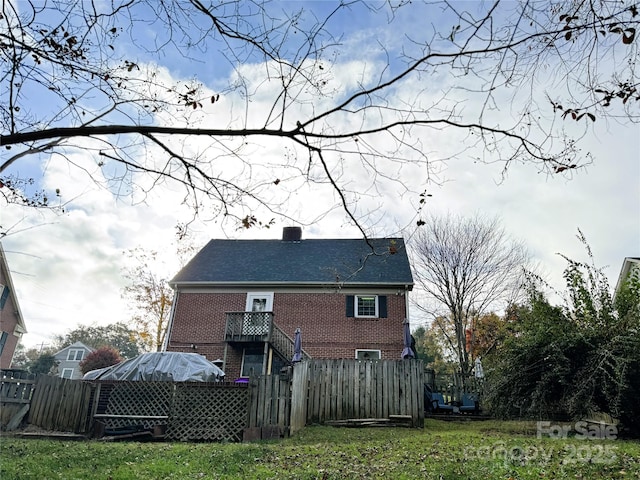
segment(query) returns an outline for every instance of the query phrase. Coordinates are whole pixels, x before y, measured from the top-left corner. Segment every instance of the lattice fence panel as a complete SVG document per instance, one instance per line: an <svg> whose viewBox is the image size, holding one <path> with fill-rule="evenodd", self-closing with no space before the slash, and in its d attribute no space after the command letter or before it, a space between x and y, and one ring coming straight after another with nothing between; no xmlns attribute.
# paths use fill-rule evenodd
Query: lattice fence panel
<svg viewBox="0 0 640 480"><path fill-rule="evenodd" d="M111 415L156 416L169 416L172 403L174 384L169 382L124 382L114 384L110 394L105 413ZM106 428L118 428L133 425L142 425L146 428L151 428L160 422L156 419L114 418L108 418L105 422Z"/></svg>
<svg viewBox="0 0 640 480"><path fill-rule="evenodd" d="M271 316L271 312L246 312L243 317L242 334L250 336L260 336L268 334Z"/></svg>
<svg viewBox="0 0 640 480"><path fill-rule="evenodd" d="M243 431L247 424L248 400L248 389L243 386L212 386L176 385L173 409L170 415L167 431L167 437L172 440L189 441L228 441L237 442L242 440Z"/></svg>

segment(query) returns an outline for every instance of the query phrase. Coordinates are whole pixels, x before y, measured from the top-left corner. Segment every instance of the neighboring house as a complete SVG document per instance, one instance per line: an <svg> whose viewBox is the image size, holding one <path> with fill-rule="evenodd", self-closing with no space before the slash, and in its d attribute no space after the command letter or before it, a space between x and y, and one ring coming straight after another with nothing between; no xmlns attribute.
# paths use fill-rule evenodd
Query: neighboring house
<svg viewBox="0 0 640 480"><path fill-rule="evenodd" d="M10 368L16 347L23 334L27 332L12 280L5 253L0 242L0 353L0 368L5 369Z"/></svg>
<svg viewBox="0 0 640 480"><path fill-rule="evenodd" d="M85 359L88 354L95 350L81 342L75 342L75 343L60 350L54 356L55 362L52 373L62 378L75 379L79 379L83 376L80 369L80 362Z"/></svg>
<svg viewBox="0 0 640 480"><path fill-rule="evenodd" d="M640 280L640 257L626 257L623 262L623 265L615 288L614 295L617 295L622 286L629 277L634 276Z"/></svg>
<svg viewBox="0 0 640 480"><path fill-rule="evenodd" d="M170 351L184 351L201 353L212 361L218 360L228 379L247 377L251 373L274 373L290 362L293 351L293 340L297 327L301 329L303 357L363 359L400 359L403 348L403 322L408 316L408 293L413 287L413 280L404 241L400 238L388 239L301 239L301 228L286 227L281 240L212 240L169 282L176 292L164 349Z"/></svg>

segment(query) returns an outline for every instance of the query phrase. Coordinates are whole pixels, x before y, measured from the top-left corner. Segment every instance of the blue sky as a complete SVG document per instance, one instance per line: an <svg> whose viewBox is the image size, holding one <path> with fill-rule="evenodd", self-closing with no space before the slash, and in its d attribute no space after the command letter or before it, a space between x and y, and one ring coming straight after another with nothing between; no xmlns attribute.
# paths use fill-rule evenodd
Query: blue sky
<svg viewBox="0 0 640 480"><path fill-rule="evenodd" d="M419 133L421 145L435 160L430 173L410 164L399 171L400 182L380 182L372 186L372 174L357 161L348 157L340 177L348 189L358 191L355 208L372 236L412 235L418 197L411 192L427 190L432 194L425 208L428 213L499 216L508 233L525 242L551 284L561 289L564 263L557 252L582 261L587 258L576 236L579 227L590 242L597 264L604 267L613 287L625 256L640 256L640 129L637 125L600 120L587 126L566 123L566 128L584 136L583 148L593 153L595 162L568 175L549 176L530 164L514 164L503 177L503 165L486 156L487 165L474 159L480 152L462 147L470 138L464 133L442 129ZM81 141L78 149L69 149L66 157L24 157L11 168L14 173L39 178L37 186L52 191L59 187L67 206L65 214L2 206L2 225L13 227L3 242L29 333L23 338L26 345L37 345L80 324L105 324L127 320L130 314L121 297L126 250L141 246L167 254L156 268L163 276L172 277L180 266L175 257L175 224L191 220L191 210L181 202L185 194L177 187L163 186L145 195L112 182L107 189L89 181L81 169L69 166L68 160L92 172L98 180L103 174L96 164L93 142ZM450 18L418 5L400 9L391 27L387 10L374 17L360 4L335 18L329 27L340 43L326 53L331 86L339 97L345 85L393 74L407 54L416 55L421 49L411 39L431 34L435 27L449 27ZM184 57L176 48L166 47L159 56L135 48L162 37L167 33L157 24L136 24L133 44L123 32L114 46L117 51L130 52L141 65L151 61L160 68L159 74L166 83L184 85L197 76L208 92L220 92L233 76L231 66L212 45L198 61ZM274 191L274 201L285 201L288 214L306 219L303 238L356 238L360 234L340 210L325 211L339 200L326 184L308 184L281 176L293 193L284 200ZM205 126L264 121L274 91L260 80L266 67L256 62L234 66L255 81L256 93L248 120L241 115L247 105L230 91L222 101L199 112L196 120ZM451 78L438 70L403 83L392 95L400 100L422 90L437 96L447 92L442 108L455 108L474 113L481 107L465 89L474 87L471 78ZM215 205L207 205L201 217L192 224L192 243L201 247L211 238L279 238L282 228L292 222L278 218L271 229L242 230L214 215ZM305 153L272 139L251 139L242 151L256 179L286 172L282 165ZM241 178L249 171L215 144L192 138L181 147L212 156L212 166ZM273 2L272 11L303 6L320 16L333 8L336 2ZM503 108L486 114L505 124L520 107L519 98L497 97ZM306 108L320 108L330 103L329 99L310 96ZM35 96L28 105L37 112L52 104ZM456 8L476 11L483 3L455 2ZM183 120L168 114L152 119L161 125ZM552 89L540 74L535 88ZM386 172L396 172L394 162L380 163ZM148 179L129 177L143 188L149 186ZM391 70L377 70L389 57ZM292 32L292 50L301 36ZM426 321L418 317L412 319L414 326ZM141 155L156 152L139 150Z"/></svg>

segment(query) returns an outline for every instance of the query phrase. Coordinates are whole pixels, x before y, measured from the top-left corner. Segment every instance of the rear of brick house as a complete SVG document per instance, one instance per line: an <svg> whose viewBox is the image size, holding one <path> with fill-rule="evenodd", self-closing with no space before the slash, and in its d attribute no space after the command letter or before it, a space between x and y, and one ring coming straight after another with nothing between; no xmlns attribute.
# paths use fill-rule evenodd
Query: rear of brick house
<svg viewBox="0 0 640 480"><path fill-rule="evenodd" d="M403 348L403 321L408 318L408 295L413 287L413 280L404 241L400 238L367 239L302 239L300 227L287 227L280 240L211 240L171 281L175 297L164 348L168 351L196 352L219 364L225 372L228 380L247 377L252 374L276 373L291 361L295 331L300 328L302 336L303 358L399 359Z"/></svg>

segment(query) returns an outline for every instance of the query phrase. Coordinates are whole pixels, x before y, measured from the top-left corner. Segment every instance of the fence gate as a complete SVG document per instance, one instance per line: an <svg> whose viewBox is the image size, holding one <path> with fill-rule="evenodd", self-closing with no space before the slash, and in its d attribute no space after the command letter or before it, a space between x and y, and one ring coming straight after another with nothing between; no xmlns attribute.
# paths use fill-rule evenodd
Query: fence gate
<svg viewBox="0 0 640 480"><path fill-rule="evenodd" d="M267 375L252 377L249 383L249 398L248 427L245 433L245 440L276 438L290 434L291 398L291 374L286 373L278 375Z"/></svg>

